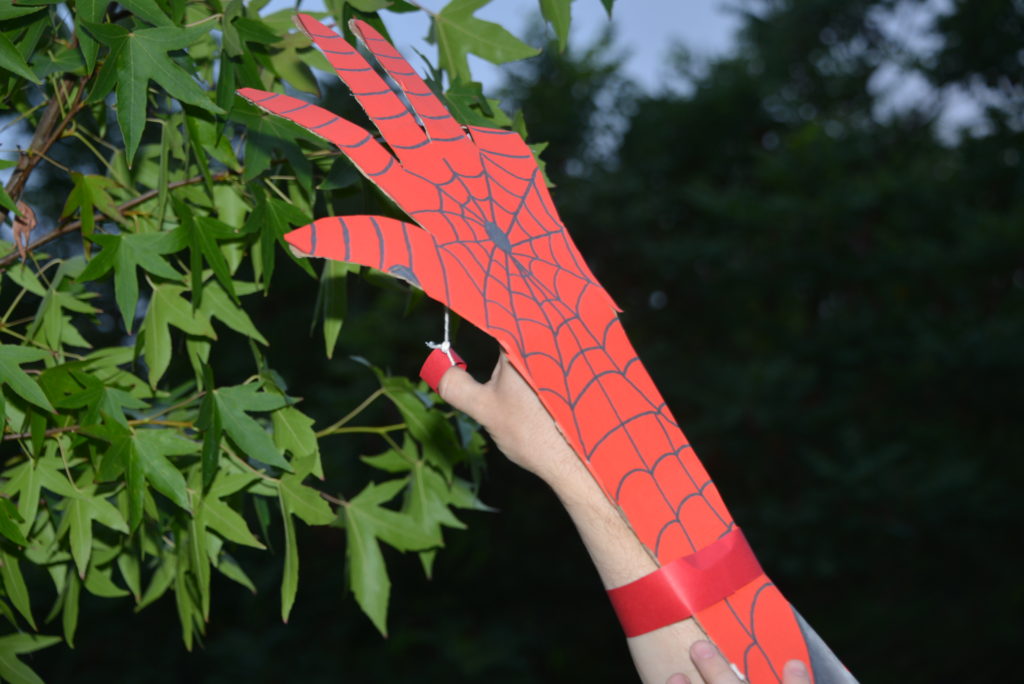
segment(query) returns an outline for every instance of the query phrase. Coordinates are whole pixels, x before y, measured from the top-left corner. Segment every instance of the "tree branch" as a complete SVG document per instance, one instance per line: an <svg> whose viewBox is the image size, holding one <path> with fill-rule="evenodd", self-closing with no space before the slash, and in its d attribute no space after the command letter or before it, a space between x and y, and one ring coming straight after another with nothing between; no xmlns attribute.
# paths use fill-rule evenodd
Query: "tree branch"
<svg viewBox="0 0 1024 684"><path fill-rule="evenodd" d="M84 87L90 76L84 76L78 79L78 86L74 99L65 115L61 119L61 102L58 91L49 101L41 117L27 151L22 151L17 164L5 188L8 194L15 202L19 199L32 172L41 159L60 138L67 127L84 106L83 97ZM60 82L66 95L75 79L65 76ZM0 223L7 219L7 210L0 211Z"/></svg>

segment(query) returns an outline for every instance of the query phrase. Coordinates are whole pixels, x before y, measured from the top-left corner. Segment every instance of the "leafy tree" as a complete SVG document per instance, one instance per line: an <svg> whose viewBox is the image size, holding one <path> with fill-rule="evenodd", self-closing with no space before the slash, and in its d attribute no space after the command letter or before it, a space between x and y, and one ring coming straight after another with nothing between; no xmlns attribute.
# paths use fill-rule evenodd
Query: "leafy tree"
<svg viewBox="0 0 1024 684"><path fill-rule="evenodd" d="M266 2L125 0L119 3L79 2L30 2L0 7L0 107L14 135L31 135L26 146L0 162L13 170L0 198L13 229L0 257L0 370L3 447L0 480L0 609L10 629L0 640L0 678L21 682L40 681L18 656L58 642L34 632L59 630L66 644L74 646L82 595L131 600L139 610L172 593L185 647L191 648L217 614L212 588L217 574L253 590L244 550L274 548L283 558L279 614L287 622L299 586L298 524L345 529L348 587L376 628L385 634L390 583L381 545L418 553L428 577L446 528L463 527L455 509L484 509L476 489L484 446L477 425L442 408L422 384L366 364L378 387L330 416L295 397L278 368L278 349L295 351L295 343L272 343L304 327L290 305L273 304L279 298L301 299L318 287L314 315L327 359L333 355L345 315L349 264L325 263L319 271L282 249L284 232L317 216L363 210L397 212L336 150L287 122L264 116L233 94L240 86L323 95L316 73L330 68L306 37L291 31L290 11L260 14ZM470 53L500 64L538 52L499 26L473 16L487 0L454 0L429 18L439 55L430 80L462 122L510 128L512 122L473 80L465 56ZM379 13L427 11L402 0L328 0L326 15L343 27L355 16L386 30ZM321 460L321 441L342 434L358 449L382 451L348 467ZM570 0L541 0L540 9L564 44L568 29ZM284 331L257 327L253 313L278 306ZM340 113L365 124L349 99L329 90L325 96ZM416 295L367 272L364 277L414 305ZM290 286L299 271L318 282ZM390 413L377 411L378 399L391 403ZM53 604L44 617L38 606L49 598Z"/></svg>

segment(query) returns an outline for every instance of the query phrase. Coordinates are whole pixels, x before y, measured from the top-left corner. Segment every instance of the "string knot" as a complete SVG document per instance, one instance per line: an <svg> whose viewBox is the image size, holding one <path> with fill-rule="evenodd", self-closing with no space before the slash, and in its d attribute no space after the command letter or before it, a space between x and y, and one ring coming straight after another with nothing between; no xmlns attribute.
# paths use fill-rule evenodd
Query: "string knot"
<svg viewBox="0 0 1024 684"><path fill-rule="evenodd" d="M457 365L451 351L450 335L449 330L449 312L447 307L444 312L444 337L443 341L439 343L430 341L425 342L426 346L431 349L437 349L446 354L452 366Z"/></svg>

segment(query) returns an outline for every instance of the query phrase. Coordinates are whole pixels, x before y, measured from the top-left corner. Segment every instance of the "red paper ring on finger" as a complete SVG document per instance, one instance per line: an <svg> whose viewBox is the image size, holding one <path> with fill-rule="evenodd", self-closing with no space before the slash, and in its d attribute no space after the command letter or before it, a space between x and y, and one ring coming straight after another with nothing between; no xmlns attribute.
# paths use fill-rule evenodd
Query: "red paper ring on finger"
<svg viewBox="0 0 1024 684"><path fill-rule="evenodd" d="M434 348L426 359L420 370L419 376L437 393L439 384L444 373L454 366L465 369L468 364L451 348L447 353L439 348Z"/></svg>

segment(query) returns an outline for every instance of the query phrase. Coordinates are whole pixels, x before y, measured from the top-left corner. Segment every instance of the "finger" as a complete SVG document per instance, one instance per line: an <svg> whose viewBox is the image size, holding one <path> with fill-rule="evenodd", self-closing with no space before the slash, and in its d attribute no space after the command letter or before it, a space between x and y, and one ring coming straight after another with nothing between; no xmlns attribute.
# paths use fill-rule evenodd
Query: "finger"
<svg viewBox="0 0 1024 684"><path fill-rule="evenodd" d="M462 128L452 117L445 106L438 99L422 79L394 47L371 26L365 22L354 20L349 23L354 33L359 37L385 70L399 85L432 141L465 141L467 137Z"/></svg>
<svg viewBox="0 0 1024 684"><path fill-rule="evenodd" d="M454 366L466 369L466 364L454 349L435 346L421 367L419 375L431 389L437 392L440 380L449 369Z"/></svg>
<svg viewBox="0 0 1024 684"><path fill-rule="evenodd" d="M343 82L347 85L389 145L401 156L400 150L417 148L427 143L426 135L407 107L367 61L346 41L313 17L300 13L295 19L297 24L323 52Z"/></svg>
<svg viewBox="0 0 1024 684"><path fill-rule="evenodd" d="M691 658L695 665L707 684L734 684L742 682L736 673L714 645L705 640L694 642L690 649Z"/></svg>
<svg viewBox="0 0 1024 684"><path fill-rule="evenodd" d="M811 681L809 672L806 665L801 660L791 660L784 665L783 672L783 684L803 684Z"/></svg>
<svg viewBox="0 0 1024 684"><path fill-rule="evenodd" d="M250 88L238 89L238 94L263 110L290 120L316 135L336 145L353 163L361 173L377 185L392 199L401 204L402 199L434 189L428 183L406 173L391 154L364 129L320 107L283 94L276 94Z"/></svg>
<svg viewBox="0 0 1024 684"><path fill-rule="evenodd" d="M684 674L680 673L676 673L669 677L665 684L691 684L691 680Z"/></svg>
<svg viewBox="0 0 1024 684"><path fill-rule="evenodd" d="M465 413L481 424L488 424L494 408L492 400L492 393L488 385L477 382L468 372L454 365L442 376L438 384L438 394L453 407Z"/></svg>
<svg viewBox="0 0 1024 684"><path fill-rule="evenodd" d="M287 233L284 238L289 245L304 255L326 258L369 266L403 279L420 288L433 298L449 305L448 288L441 253L434 238L418 226L386 217L357 215L342 217L327 217Z"/></svg>

